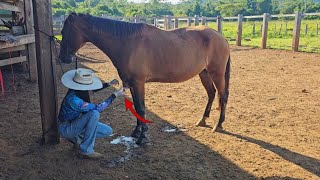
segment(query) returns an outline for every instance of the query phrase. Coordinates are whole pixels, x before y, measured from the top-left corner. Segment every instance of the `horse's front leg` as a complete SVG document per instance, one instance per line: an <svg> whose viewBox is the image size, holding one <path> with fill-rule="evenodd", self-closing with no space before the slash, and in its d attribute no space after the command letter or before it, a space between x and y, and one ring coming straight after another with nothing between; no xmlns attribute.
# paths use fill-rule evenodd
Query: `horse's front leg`
<svg viewBox="0 0 320 180"><path fill-rule="evenodd" d="M143 118L145 118L145 82L133 82L130 89L132 94L134 104L136 112ZM131 136L134 137L138 138L137 142L135 142L139 145L142 144L144 138L146 138L145 133L147 132L148 128L147 124L144 123L137 119L137 125L133 132Z"/></svg>

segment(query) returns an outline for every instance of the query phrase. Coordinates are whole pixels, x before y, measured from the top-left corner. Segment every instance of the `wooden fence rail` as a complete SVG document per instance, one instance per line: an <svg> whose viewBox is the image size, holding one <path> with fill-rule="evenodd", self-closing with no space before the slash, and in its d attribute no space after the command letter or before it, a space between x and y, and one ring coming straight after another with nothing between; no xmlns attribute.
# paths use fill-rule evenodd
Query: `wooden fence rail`
<svg viewBox="0 0 320 180"><path fill-rule="evenodd" d="M191 26L193 22L195 26L201 25L208 25L208 21L216 21L217 27L218 32L223 33L223 20L237 20L238 23L237 28L237 32L236 45L241 46L243 23L244 19L262 19L263 22L260 28L260 32L262 36L261 43L261 48L265 49L267 47L267 43L269 24L270 19L274 18L295 17L294 23L292 45L292 51L299 51L299 43L301 27L301 22L304 17L309 16L320 16L320 13L307 13L303 14L298 12L294 14L287 14L271 15L266 13L262 15L250 16L244 16L240 14L235 17L224 17L220 16L214 17L200 17L198 14L193 17L174 17L169 15L164 17L141 17L137 16L133 17L113 17L102 15L102 17L107 18L119 20L123 20L135 22L144 22L149 21L155 26L167 30L179 27L179 21L187 22L187 26ZM62 29L63 23L67 16L61 16L59 17L54 17L54 25L55 29L54 32L57 33ZM256 25L254 24L252 28L252 35L256 34ZM316 35L319 36L319 27L317 23L316 28ZM308 25L306 25L305 30L305 35L309 34L308 33ZM285 26L284 33L287 34L288 28L286 23ZM279 28L280 28L279 33L283 30L282 23ZM276 35L276 25L274 26L275 30L274 32Z"/></svg>

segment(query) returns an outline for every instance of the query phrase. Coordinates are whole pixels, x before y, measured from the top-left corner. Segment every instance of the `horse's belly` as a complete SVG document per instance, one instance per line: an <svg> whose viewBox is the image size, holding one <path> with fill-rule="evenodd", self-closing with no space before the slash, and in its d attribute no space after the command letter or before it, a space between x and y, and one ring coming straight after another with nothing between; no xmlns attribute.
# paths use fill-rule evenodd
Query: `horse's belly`
<svg viewBox="0 0 320 180"><path fill-rule="evenodd" d="M186 81L194 77L200 73L204 68L205 67L200 67L195 69L196 68L186 70L184 71L166 71L154 73L151 75L147 77L146 82L159 82L170 83L174 83Z"/></svg>

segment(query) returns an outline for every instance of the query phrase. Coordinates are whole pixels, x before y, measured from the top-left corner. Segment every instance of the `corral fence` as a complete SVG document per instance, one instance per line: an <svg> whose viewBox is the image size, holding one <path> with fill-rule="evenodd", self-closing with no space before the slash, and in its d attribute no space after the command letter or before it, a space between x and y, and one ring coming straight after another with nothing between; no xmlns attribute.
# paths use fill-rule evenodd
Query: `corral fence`
<svg viewBox="0 0 320 180"><path fill-rule="evenodd" d="M292 29L292 43L291 47L293 51L299 51L299 46L301 31L304 30L304 36L308 35L309 30L308 23L303 28L301 23L303 18L310 16L320 16L320 13L306 13L296 12L295 14L291 14L271 15L265 12L263 15L251 16L244 16L240 14L234 17L224 17L220 16L214 17L207 17L196 15L193 17L175 17L168 15L164 17L142 17L138 16L132 17L116 17L103 15L100 17L113 19L138 23L140 22L150 24L159 28L167 30L179 28L179 26L196 26L203 25L208 26L208 23L216 23L216 30L222 34L223 34L223 22L232 21L237 21L237 27L236 38L231 38L231 41L236 41L236 46L241 46L243 38L243 23L246 21L257 21L262 20L262 23L257 27L256 23L253 23L251 28L252 35L260 34L261 38L261 48L265 49L267 46L268 34L271 28L275 29L274 30L274 34L280 33L288 34L288 23L280 24L277 31L277 23L272 27L268 26L271 19L278 19L287 18L294 22ZM53 20L54 26L53 24L55 34L60 34L64 22L67 16L62 16L56 17L54 16ZM318 37L319 35L319 25L318 22L315 26L315 31L313 34ZM320 48L320 46L316 48Z"/></svg>

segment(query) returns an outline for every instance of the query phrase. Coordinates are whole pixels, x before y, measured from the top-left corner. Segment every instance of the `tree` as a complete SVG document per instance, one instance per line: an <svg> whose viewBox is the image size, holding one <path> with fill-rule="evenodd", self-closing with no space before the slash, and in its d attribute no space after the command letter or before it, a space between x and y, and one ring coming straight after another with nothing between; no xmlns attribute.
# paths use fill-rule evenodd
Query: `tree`
<svg viewBox="0 0 320 180"><path fill-rule="evenodd" d="M200 15L201 9L200 4L200 0L195 0L194 3L193 7L193 11L194 15Z"/></svg>

